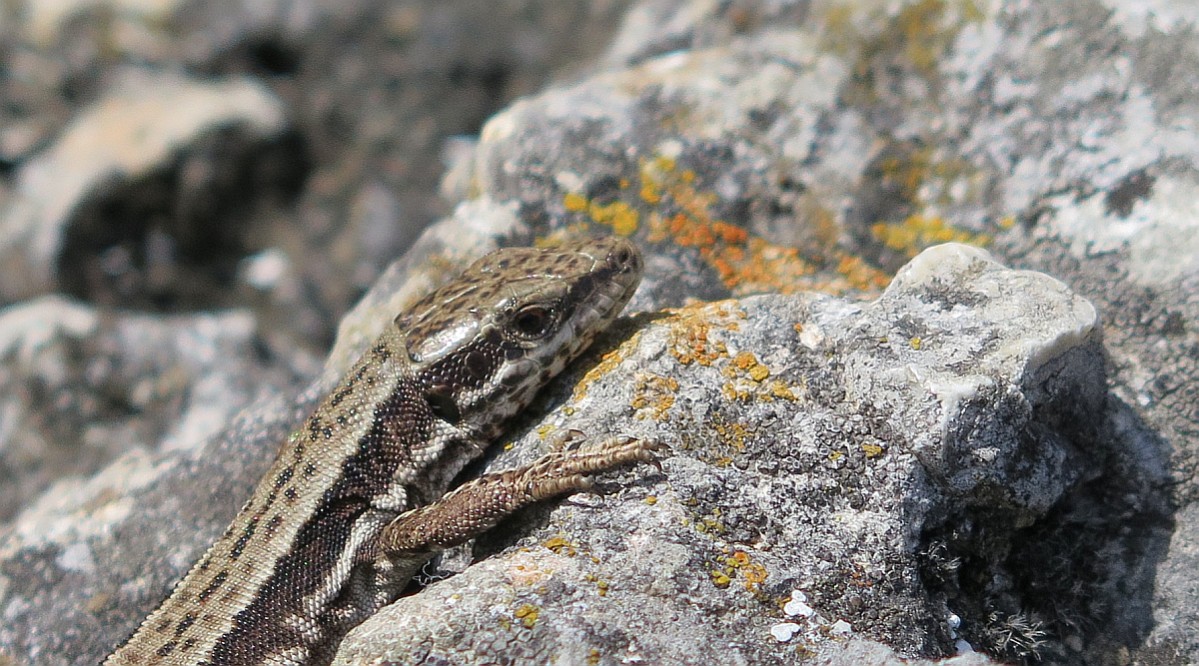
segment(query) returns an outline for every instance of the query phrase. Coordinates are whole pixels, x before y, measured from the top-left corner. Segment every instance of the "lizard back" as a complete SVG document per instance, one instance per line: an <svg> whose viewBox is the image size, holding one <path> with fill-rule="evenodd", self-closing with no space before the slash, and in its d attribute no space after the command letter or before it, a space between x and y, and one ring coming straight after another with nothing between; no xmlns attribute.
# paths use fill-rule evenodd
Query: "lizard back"
<svg viewBox="0 0 1199 666"><path fill-rule="evenodd" d="M514 248L496 251L478 260L454 280L425 297L397 317L281 449L272 466L224 534L191 569L168 598L104 664L248 665L322 663L347 631L397 597L424 559L387 557L376 544L380 531L400 513L429 504L445 494L455 476L498 435L507 419L527 406L536 393L591 343L624 306L640 281L642 266L638 249L627 240L606 237L546 249Z"/></svg>

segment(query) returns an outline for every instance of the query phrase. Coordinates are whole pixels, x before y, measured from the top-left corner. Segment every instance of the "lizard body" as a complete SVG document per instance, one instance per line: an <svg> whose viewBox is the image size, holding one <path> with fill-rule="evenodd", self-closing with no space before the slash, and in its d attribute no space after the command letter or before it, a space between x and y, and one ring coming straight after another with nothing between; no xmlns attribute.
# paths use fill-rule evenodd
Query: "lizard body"
<svg viewBox="0 0 1199 666"><path fill-rule="evenodd" d="M414 574L439 549L466 541L527 503L587 488L587 475L632 462L652 460L653 445L634 439L614 440L595 452L554 450L526 467L481 477L447 493L456 475L500 433L506 420L526 407L539 390L590 344L624 306L640 281L643 263L635 246L626 240L607 237L549 249L515 248L496 251L475 262L460 276L400 314L280 450L276 460L227 530L179 583L171 595L104 664L147 664L247 666L261 664L293 665L326 663L345 633L397 597Z"/></svg>

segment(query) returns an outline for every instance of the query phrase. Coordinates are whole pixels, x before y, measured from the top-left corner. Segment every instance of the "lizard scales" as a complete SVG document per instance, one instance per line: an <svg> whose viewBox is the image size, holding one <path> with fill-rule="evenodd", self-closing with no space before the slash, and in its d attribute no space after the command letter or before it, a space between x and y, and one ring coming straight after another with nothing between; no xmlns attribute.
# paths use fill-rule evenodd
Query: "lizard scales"
<svg viewBox="0 0 1199 666"><path fill-rule="evenodd" d="M636 461L652 461L653 445L634 439L615 440L596 452L554 450L526 467L481 477L446 494L455 476L500 433L506 420L527 406L539 389L587 347L627 303L640 280L643 262L635 245L623 239L605 237L547 249L513 248L496 251L475 262L458 278L425 297L397 317L288 441L232 524L175 588L171 595L104 664L173 664L178 666L327 663L345 633L394 599L433 553L484 531L517 508L540 499L587 488L587 475Z"/></svg>

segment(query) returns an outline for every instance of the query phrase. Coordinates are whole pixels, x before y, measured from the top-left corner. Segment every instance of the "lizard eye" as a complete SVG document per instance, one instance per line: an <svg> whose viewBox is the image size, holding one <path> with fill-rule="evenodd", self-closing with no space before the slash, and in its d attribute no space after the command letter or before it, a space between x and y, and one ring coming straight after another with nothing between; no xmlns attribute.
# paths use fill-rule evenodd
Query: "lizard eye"
<svg viewBox="0 0 1199 666"><path fill-rule="evenodd" d="M552 311L543 305L528 305L517 312L512 320L515 330L523 337L534 339L542 337L549 333L554 319Z"/></svg>

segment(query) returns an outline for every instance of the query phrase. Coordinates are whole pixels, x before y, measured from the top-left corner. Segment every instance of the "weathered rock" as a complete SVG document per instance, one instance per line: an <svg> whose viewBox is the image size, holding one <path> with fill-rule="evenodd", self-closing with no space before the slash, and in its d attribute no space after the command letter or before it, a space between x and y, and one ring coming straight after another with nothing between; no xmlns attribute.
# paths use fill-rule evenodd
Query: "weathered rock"
<svg viewBox="0 0 1199 666"><path fill-rule="evenodd" d="M1199 605L1195 561L1199 399L1199 295L1193 194L1199 187L1196 11L1183 3L1080 0L1064 3L824 3L640 0L617 22L622 5L499 5L392 3L211 3L168 20L131 9L104 22L86 19L127 3L95 2L51 25L48 49L5 47L0 110L0 209L7 209L23 170L52 145L77 108L107 95L113 48L137 61L265 82L281 102L316 166L294 203L301 232L269 213L254 223L272 231L241 273L284 317L262 308L265 337L323 341L339 310L420 227L392 222L434 218L433 183L443 132L470 132L499 99L524 91L575 45L563 24L610 46L590 72L515 104L487 127L472 158L458 160L442 192L471 200L422 238L348 320L324 374L293 404L283 397L196 450L130 455L90 480L31 502L0 542L0 658L35 663L98 657L152 606L239 504L279 438L392 311L470 255L492 247L582 231L631 233L646 250L649 274L631 308L643 312L732 296L761 333L710 326L686 341L723 340L729 356L710 359L732 375L645 346L714 313L696 304L674 315L642 315L608 338L625 342L568 403L588 406L566 414L563 382L548 395L549 417L532 416L515 431L578 423L674 437L662 475L634 469L604 493L530 511L441 565L465 571L400 602L392 613L452 663L532 654L606 663L640 655L703 655L762 664L803 653L817 663L896 662L917 653L930 658L973 646L1000 658L1058 663L1194 663L1199 660ZM872 300L923 247L949 239L987 245L1003 263L1053 274L1102 312L1105 373L1086 312L988 292L1074 296L1037 276L996 269L963 253L941 283L924 260L876 301L858 304L799 292ZM809 377L786 397L765 402L748 349L772 378ZM375 638L351 649L405 651L413 637L364 626ZM23 46L28 25L0 21L0 38ZM500 467L535 452L528 441L489 464ZM1047 323L1056 312L1058 328L1018 331L1005 320ZM451 25L487 26L467 38ZM795 296L744 299L761 291ZM787 332L784 321L816 323Z"/></svg>
<svg viewBox="0 0 1199 666"><path fill-rule="evenodd" d="M203 255L240 241L238 214L253 203L248 201L228 202L231 191L239 192L263 170L278 170L278 160L295 162L296 156L271 150L269 144L280 141L286 128L280 103L253 81L204 82L130 72L110 95L79 115L54 144L22 166L9 208L0 212L0 300L9 301L60 289L113 304L138 305L144 299L171 295L186 302L179 286L202 279L186 270ZM205 267L202 274L230 272L231 266ZM261 182L265 189L281 184Z"/></svg>
<svg viewBox="0 0 1199 666"><path fill-rule="evenodd" d="M985 561L993 576L1006 568L998 553L1012 548L1021 526L1034 523L1083 482L1103 473L1105 456L1097 434L1105 418L1104 364L1095 309L1047 275L1002 269L978 249L947 244L927 251L902 270L881 299L865 305L811 295L755 297L691 306L623 328L624 341L576 383L574 394L539 422L589 433L616 432L661 440L674 450L660 475L643 470L626 473L608 495L579 498L497 530L475 553L487 561L397 603L356 629L343 645L339 662L478 663L506 656L526 661L711 663L712 653L696 651L695 635L716 647L720 663L771 663L806 652L820 654L837 620L850 623L851 633L887 643L903 654L953 655L949 616L976 609L930 589L927 570L935 557ZM789 620L780 608L798 590L820 614L796 619L800 633L784 644L771 637L770 626ZM535 455L544 425L490 465L496 468ZM974 639L986 617L965 616L962 625Z"/></svg>
<svg viewBox="0 0 1199 666"><path fill-rule="evenodd" d="M21 663L77 663L99 659L101 647L84 648L120 625L111 618L123 616L112 600L122 598L129 584L159 590L171 584L172 566L146 569L146 555L157 552L180 553L188 559L218 527L203 512L219 509L225 494L231 511L245 499L243 490L261 473L268 456L253 456L252 439L235 440L224 453L210 442L249 404L275 405L274 411L286 414L290 408L280 399L317 370L315 360L296 349L271 351L258 336L247 311L168 317L102 314L87 306L50 298L6 309L0 316L4 428L0 429L0 512L8 524L0 540L1 658ZM270 413L264 406L250 415ZM168 482L181 477L192 483ZM268 449L278 440L268 437Z"/></svg>
<svg viewBox="0 0 1199 666"><path fill-rule="evenodd" d="M314 372L316 365L311 358L296 350L264 357L265 347L248 312L222 312L172 317L104 314L84 305L49 296L0 311L0 394L3 398L3 427L0 431L0 519L7 521L31 498L39 497L54 480L88 476L130 449L159 448L187 456L216 433L247 404Z"/></svg>

